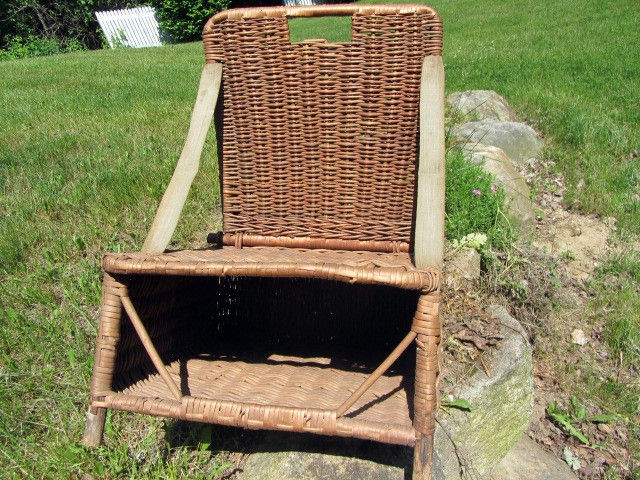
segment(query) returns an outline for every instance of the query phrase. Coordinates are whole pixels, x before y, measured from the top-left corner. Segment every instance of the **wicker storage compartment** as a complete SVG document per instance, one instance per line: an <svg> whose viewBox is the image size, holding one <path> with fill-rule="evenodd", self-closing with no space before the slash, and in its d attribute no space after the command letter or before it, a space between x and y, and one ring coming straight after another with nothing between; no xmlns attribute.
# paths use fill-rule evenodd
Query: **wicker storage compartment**
<svg viewBox="0 0 640 480"><path fill-rule="evenodd" d="M414 269L407 254L360 252L327 252L261 247L240 250L233 248L180 252L160 255L114 254L105 256L104 304L93 389L93 406L250 428L302 431L375 440L412 446L416 440L413 422L415 355L413 349L405 352L342 414L337 413L346 400L355 393L425 314L429 323L438 322L423 292L436 288L437 271ZM121 308L123 295L129 300L170 380L164 379L126 309Z"/></svg>
<svg viewBox="0 0 640 480"><path fill-rule="evenodd" d="M264 418L262 410L277 407L334 410L356 390L402 339L410 327L419 293L391 287L367 285L344 285L334 281L301 279L214 278L135 275L120 279L128 285L131 298L171 376L187 399L185 409L178 403L153 365L126 314L121 323L112 385L113 393L105 396L105 405L146 413L150 408L164 410L168 416L254 428L280 428ZM380 431L390 432L382 438L392 443L413 444L415 437L412 422L414 351L404 354L345 415L336 434L380 440ZM283 417L281 427L322 433L325 428L321 423L314 425L310 416L309 423L296 426ZM234 415L232 410L245 407L247 416ZM388 322L391 313L396 321Z"/></svg>

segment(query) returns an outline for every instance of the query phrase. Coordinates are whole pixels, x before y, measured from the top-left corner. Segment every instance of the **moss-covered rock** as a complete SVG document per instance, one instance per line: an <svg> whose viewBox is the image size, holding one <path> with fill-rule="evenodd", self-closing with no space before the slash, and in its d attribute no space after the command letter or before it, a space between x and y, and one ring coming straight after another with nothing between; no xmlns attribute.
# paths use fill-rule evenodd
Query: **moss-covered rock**
<svg viewBox="0 0 640 480"><path fill-rule="evenodd" d="M486 478L491 470L509 451L517 442L529 424L533 405L533 392L532 353L524 330L518 321L512 318L503 307L493 306L488 310L502 325L503 340L501 348L484 361L489 366L489 375L479 372L453 392L453 396L467 400L473 407L470 413L452 409L447 413L440 414L438 419L440 426L436 433L436 451L442 471L434 470L434 479Z"/></svg>

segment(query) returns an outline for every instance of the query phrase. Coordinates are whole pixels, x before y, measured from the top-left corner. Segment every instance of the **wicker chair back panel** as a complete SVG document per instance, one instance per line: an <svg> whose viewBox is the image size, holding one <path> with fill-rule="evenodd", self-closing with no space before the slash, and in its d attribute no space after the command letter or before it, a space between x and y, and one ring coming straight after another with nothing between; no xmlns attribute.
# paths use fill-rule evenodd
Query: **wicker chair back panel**
<svg viewBox="0 0 640 480"><path fill-rule="evenodd" d="M348 43L307 42L291 44L286 9L266 9L264 16L234 16L215 19L206 26L204 36L207 60L223 62L224 120L221 174L225 232L264 236L410 243L413 223L417 150L419 81L422 59L427 55L439 55L441 51L441 21L431 9L417 7L413 11L379 7L374 9L355 8L352 17L352 40Z"/></svg>

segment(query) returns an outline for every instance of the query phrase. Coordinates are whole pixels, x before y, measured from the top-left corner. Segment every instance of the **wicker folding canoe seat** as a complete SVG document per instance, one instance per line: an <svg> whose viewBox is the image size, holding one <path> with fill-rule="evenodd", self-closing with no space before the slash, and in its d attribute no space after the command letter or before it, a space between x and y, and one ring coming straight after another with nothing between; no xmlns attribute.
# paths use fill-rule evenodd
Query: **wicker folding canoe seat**
<svg viewBox="0 0 640 480"><path fill-rule="evenodd" d="M415 447L414 478L429 478L437 394L439 340L439 271L442 261L444 213L444 155L442 37L441 20L431 8L420 6L343 6L228 10L211 18L204 28L206 60L187 141L141 253L105 254L102 312L97 343L85 444L101 443L106 408L255 429L269 429L358 438ZM224 232L211 237L209 248L166 252L198 165L205 136L215 116L218 142ZM353 38L344 44L317 40L292 43L289 36L289 17L350 15Z"/></svg>

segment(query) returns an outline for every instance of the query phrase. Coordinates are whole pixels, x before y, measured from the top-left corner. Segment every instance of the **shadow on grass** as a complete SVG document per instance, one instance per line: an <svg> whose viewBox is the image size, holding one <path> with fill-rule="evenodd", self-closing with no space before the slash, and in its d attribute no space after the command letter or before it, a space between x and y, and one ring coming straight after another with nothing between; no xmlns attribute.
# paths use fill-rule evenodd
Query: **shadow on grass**
<svg viewBox="0 0 640 480"><path fill-rule="evenodd" d="M232 464L221 478L226 479L236 478L236 474L241 473L249 455L259 453L298 452L356 459L373 462L384 466L396 468L403 472L405 480L411 480L413 457L413 448L348 438L328 437L303 433L296 433L273 431L257 431L178 420L166 420L165 439L171 449L176 448L201 449L204 443L209 443L211 451ZM318 478L332 478L336 471L328 471ZM352 480L357 480L358 476L356 467Z"/></svg>

